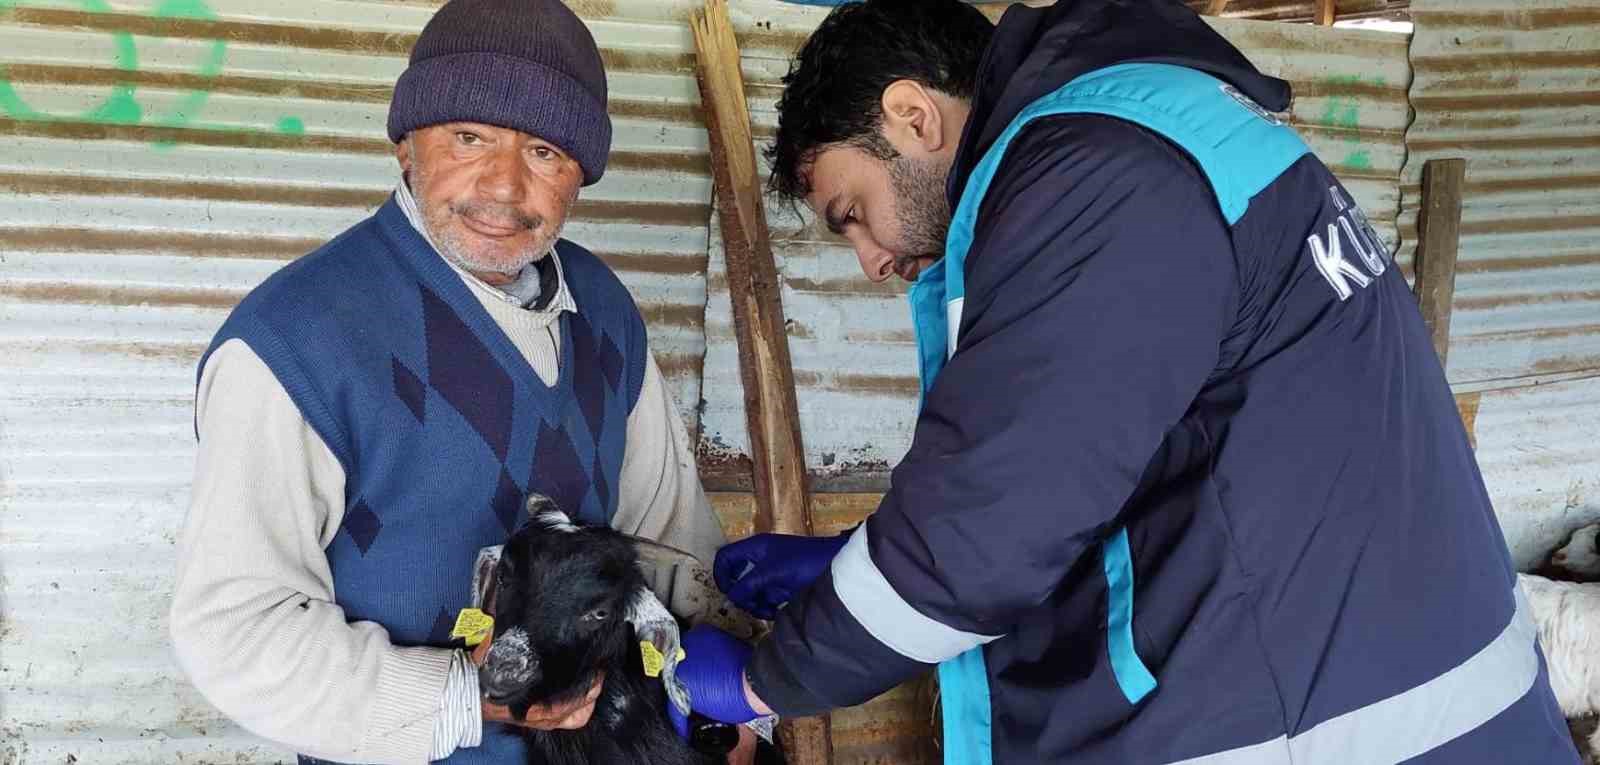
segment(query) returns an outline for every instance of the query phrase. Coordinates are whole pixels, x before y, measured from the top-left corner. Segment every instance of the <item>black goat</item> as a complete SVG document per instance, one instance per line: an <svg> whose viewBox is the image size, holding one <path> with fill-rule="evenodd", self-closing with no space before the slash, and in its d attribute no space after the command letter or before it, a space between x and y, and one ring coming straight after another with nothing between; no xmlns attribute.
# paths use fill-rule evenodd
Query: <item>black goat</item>
<svg viewBox="0 0 1600 765"><path fill-rule="evenodd" d="M493 644L480 673L480 684L489 701L509 707L520 719L533 704L553 704L583 696L601 672L606 676L590 722L580 730L527 731L531 762L555 765L598 763L604 765L699 765L720 762L723 758L694 751L675 733L667 716L668 699L661 679L646 676L640 643L629 617L642 598L651 596L632 541L614 529L574 525L550 500L536 496L529 501L530 520L504 545L495 575Z"/></svg>

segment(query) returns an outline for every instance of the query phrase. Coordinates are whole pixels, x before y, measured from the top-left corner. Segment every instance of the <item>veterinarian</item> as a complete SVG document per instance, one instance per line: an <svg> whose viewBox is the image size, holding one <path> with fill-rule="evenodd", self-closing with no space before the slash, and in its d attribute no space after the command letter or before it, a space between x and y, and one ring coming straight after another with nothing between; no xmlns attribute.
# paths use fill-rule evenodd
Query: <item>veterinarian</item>
<svg viewBox="0 0 1600 765"><path fill-rule="evenodd" d="M924 392L912 443L877 512L838 541L759 536L719 554L718 579L750 609L787 605L753 656L709 630L694 633L681 671L700 711L733 723L761 710L794 717L859 703L938 666L947 763L1556 763L1577 761L1466 434L1406 281L1355 199L1277 116L1291 105L1288 85L1261 72L1179 2L1090 0L1009 9L996 27L955 0L873 0L836 9L800 50L778 108L772 184L849 241L870 281L909 280Z"/></svg>
<svg viewBox="0 0 1600 765"><path fill-rule="evenodd" d="M200 361L196 409L199 453L190 509L180 541L171 628L178 662L204 696L246 729L314 758L356 763L524 763L523 742L508 725L508 710L481 703L474 663L450 636L458 610L467 604L477 550L502 542L519 523L528 492L544 493L581 520L664 542L708 559L725 540L699 484L686 432L652 355L639 311L621 282L597 256L559 236L581 189L602 179L613 135L601 56L585 25L558 0L452 0L427 23L395 88L387 125L404 178L376 214L266 280L235 309ZM549 729L582 727L592 711L598 685L586 699L532 711L521 724Z"/></svg>

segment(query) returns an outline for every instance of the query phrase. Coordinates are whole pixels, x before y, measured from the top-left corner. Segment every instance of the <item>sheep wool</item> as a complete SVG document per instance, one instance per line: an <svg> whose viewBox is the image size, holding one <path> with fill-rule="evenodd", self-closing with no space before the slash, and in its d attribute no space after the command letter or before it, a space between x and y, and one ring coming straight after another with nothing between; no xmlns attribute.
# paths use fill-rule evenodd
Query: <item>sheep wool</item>
<svg viewBox="0 0 1600 765"><path fill-rule="evenodd" d="M1535 575L1521 574L1517 577L1527 595L1539 634L1539 641L1544 652L1551 684L1562 713L1571 719L1600 713L1600 666L1593 661L1600 652L1600 597L1600 583L1583 583L1554 581ZM1591 751L1600 751L1600 730L1587 740Z"/></svg>

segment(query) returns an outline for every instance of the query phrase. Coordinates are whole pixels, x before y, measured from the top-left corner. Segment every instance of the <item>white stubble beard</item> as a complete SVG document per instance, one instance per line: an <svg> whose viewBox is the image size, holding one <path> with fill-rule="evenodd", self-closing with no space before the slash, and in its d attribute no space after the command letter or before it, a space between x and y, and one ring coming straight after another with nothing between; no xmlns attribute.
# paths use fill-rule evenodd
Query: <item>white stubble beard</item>
<svg viewBox="0 0 1600 765"><path fill-rule="evenodd" d="M441 256L460 268L472 273L491 273L514 277L529 265L543 257L549 251L564 229L565 219L552 226L542 219L538 229L547 231L510 260L485 258L474 252L471 243L463 241L458 228L449 226L451 215L457 215L446 202L432 207L425 201L429 174L415 149L415 144L409 144L407 150L411 158L411 167L408 178L413 197L417 203L427 235Z"/></svg>

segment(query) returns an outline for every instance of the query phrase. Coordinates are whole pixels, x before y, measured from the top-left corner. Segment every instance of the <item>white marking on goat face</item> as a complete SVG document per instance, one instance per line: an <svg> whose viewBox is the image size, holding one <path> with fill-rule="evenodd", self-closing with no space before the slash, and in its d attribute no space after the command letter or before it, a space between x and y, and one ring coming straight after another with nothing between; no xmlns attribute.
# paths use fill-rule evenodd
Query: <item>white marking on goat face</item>
<svg viewBox="0 0 1600 765"><path fill-rule="evenodd" d="M545 530L566 533L577 532L578 528L563 511L553 509L542 511L533 518L534 522Z"/></svg>
<svg viewBox="0 0 1600 765"><path fill-rule="evenodd" d="M537 494L528 496L528 502L523 506L528 512L528 518L551 531L579 531L571 518L562 511L562 506L555 505L555 500Z"/></svg>
<svg viewBox="0 0 1600 765"><path fill-rule="evenodd" d="M578 528L553 500L543 495L535 493L529 495L525 505L528 514L533 523L546 530L561 532L576 532Z"/></svg>
<svg viewBox="0 0 1600 765"><path fill-rule="evenodd" d="M524 685L532 680L538 662L533 653L529 634L522 627L512 627L494 638L483 668L488 675L489 685L497 689Z"/></svg>
<svg viewBox="0 0 1600 765"><path fill-rule="evenodd" d="M599 711L604 717L603 723L610 727L618 726L623 720L629 705L629 700L625 695L618 693L609 697L607 702Z"/></svg>

